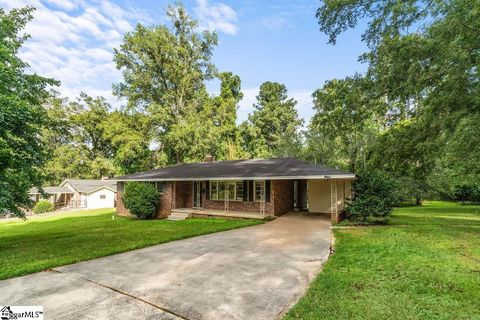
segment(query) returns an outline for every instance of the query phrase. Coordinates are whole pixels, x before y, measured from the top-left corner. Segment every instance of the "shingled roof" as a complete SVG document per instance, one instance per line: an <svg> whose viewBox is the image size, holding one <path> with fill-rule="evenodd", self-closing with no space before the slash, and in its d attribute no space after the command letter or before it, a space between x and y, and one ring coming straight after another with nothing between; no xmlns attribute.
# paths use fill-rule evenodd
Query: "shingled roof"
<svg viewBox="0 0 480 320"><path fill-rule="evenodd" d="M107 187L113 190L114 191L116 191L116 184L114 181L106 180L97 180L77 179L67 179L60 185L64 186L67 181L73 188L79 192L85 193L89 193L98 189L102 187Z"/></svg>
<svg viewBox="0 0 480 320"><path fill-rule="evenodd" d="M52 187L45 187L43 188L45 193L48 194L54 194L69 193L73 193L73 191L72 191L66 187L50 186ZM30 189L29 194L40 194L39 190L35 187L34 187Z"/></svg>
<svg viewBox="0 0 480 320"><path fill-rule="evenodd" d="M355 175L351 173L344 171L319 165L315 165L308 162L293 158L272 158L274 159L254 160L237 160L205 162L184 164L167 167L117 177L110 179L117 181L170 181L203 180L220 180L277 179L324 179L333 178L354 179Z"/></svg>

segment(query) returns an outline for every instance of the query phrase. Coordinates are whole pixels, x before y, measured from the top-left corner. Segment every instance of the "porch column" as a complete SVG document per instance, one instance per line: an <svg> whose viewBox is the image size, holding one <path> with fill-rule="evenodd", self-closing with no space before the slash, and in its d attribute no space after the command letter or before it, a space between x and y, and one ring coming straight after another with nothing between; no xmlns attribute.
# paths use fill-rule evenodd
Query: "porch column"
<svg viewBox="0 0 480 320"><path fill-rule="evenodd" d="M338 193L337 187L337 183L335 179L330 179L331 199L331 222L334 223L339 223L338 206L338 196L337 191Z"/></svg>

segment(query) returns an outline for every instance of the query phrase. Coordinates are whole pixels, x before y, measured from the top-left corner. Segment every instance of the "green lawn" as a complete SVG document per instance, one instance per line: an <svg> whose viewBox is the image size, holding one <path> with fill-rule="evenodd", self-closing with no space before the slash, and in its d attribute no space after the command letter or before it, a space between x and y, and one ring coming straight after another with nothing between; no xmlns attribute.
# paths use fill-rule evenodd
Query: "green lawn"
<svg viewBox="0 0 480 320"><path fill-rule="evenodd" d="M421 207L405 207L395 209L389 226L381 226L335 229L335 252L311 285L306 294L287 314L286 319L444 319L480 319L480 206L464 206L447 202L429 202Z"/></svg>
<svg viewBox="0 0 480 320"><path fill-rule="evenodd" d="M58 266L109 255L166 242L226 230L257 224L262 222L257 220L237 220L198 218L181 221L152 220L142 221L118 216L110 209L101 209L43 217L39 215L26 221L0 222L0 280L35 272Z"/></svg>

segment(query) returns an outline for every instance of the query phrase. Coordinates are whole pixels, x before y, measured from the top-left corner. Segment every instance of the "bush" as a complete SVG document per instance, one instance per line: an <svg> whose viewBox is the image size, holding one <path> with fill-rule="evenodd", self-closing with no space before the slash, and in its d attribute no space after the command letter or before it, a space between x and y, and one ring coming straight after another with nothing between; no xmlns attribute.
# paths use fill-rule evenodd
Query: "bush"
<svg viewBox="0 0 480 320"><path fill-rule="evenodd" d="M394 205L398 202L398 198L395 193L396 187L395 180L382 171L370 170L366 170L358 174L358 178L353 185L353 198L346 210L349 215L348 219L357 222L369 224L372 223L386 223Z"/></svg>
<svg viewBox="0 0 480 320"><path fill-rule="evenodd" d="M465 202L472 202L476 203L480 202L480 184L478 183L471 183L465 182L465 183L457 185L454 188L454 196L455 200Z"/></svg>
<svg viewBox="0 0 480 320"><path fill-rule="evenodd" d="M50 212L54 210L54 204L46 200L39 200L35 205L33 209L33 212L38 214L39 213Z"/></svg>
<svg viewBox="0 0 480 320"><path fill-rule="evenodd" d="M139 219L152 219L156 214L156 210L159 203L159 194L154 184L142 182L128 182L125 186L124 193L122 199L125 206L129 211Z"/></svg>

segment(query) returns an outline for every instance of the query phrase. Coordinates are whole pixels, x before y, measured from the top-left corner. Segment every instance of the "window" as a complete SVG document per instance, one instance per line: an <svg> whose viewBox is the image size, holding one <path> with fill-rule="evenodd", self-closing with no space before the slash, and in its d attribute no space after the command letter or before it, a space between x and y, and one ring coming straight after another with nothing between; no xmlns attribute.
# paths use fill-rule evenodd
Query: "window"
<svg viewBox="0 0 480 320"><path fill-rule="evenodd" d="M226 196L231 201L243 201L243 181L210 181L210 200L225 200Z"/></svg>
<svg viewBox="0 0 480 320"><path fill-rule="evenodd" d="M102 200L106 199L106 195L105 194L101 194L100 197L101 201Z"/></svg>
<svg viewBox="0 0 480 320"><path fill-rule="evenodd" d="M226 183L223 181L218 181L218 200L224 200L225 198L225 187Z"/></svg>
<svg viewBox="0 0 480 320"><path fill-rule="evenodd" d="M164 183L160 181L158 181L154 184L156 184L157 192L158 190L159 194L163 194L164 192Z"/></svg>
<svg viewBox="0 0 480 320"><path fill-rule="evenodd" d="M254 181L254 201L257 202L265 201L266 199L265 194L266 196L265 187L265 181Z"/></svg>
<svg viewBox="0 0 480 320"><path fill-rule="evenodd" d="M218 200L218 182L214 181L210 181L210 199L213 200Z"/></svg>
<svg viewBox="0 0 480 320"><path fill-rule="evenodd" d="M243 201L243 193L244 195L243 186L243 181L236 181L235 184L236 191L235 196L235 200L239 201Z"/></svg>

